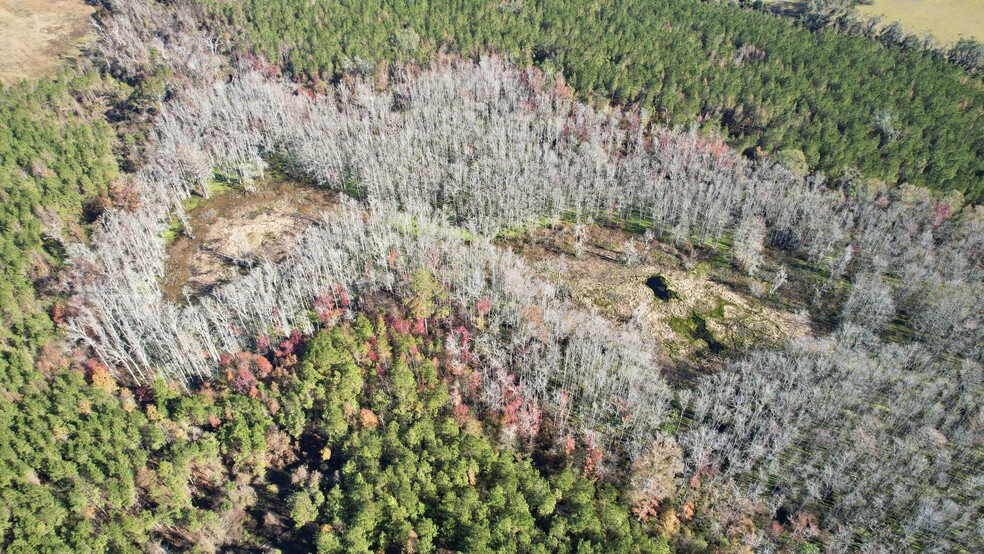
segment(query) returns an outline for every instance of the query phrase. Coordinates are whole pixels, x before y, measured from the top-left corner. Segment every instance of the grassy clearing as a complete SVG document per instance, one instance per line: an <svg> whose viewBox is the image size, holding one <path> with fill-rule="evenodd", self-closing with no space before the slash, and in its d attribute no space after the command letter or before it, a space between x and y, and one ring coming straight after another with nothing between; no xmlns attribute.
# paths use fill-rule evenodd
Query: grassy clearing
<svg viewBox="0 0 984 554"><path fill-rule="evenodd" d="M62 58L75 54L79 42L92 30L90 18L95 9L81 0L0 0L0 83L9 84L22 79L32 80L55 74L62 65Z"/></svg>
<svg viewBox="0 0 984 554"><path fill-rule="evenodd" d="M208 187L209 199L224 195L235 190L241 190L235 185L227 181L220 178L215 178L210 183ZM164 243L166 247L171 246L181 235L183 231L181 221L175 216L170 223L170 227L164 232L163 237ZM205 198L197 195L192 195L185 199L183 203L183 207L186 212L190 212L199 208L203 203L209 200Z"/></svg>
<svg viewBox="0 0 984 554"><path fill-rule="evenodd" d="M858 6L858 13L870 17L882 15L886 24L898 20L907 31L920 36L925 33L930 33L942 42L952 43L961 38L973 37L984 41L984 1L980 0L875 0L872 6Z"/></svg>
<svg viewBox="0 0 984 554"><path fill-rule="evenodd" d="M585 226L583 250L578 255L572 225L535 229L526 235L503 242L528 261L541 276L553 281L584 307L594 309L612 321L625 322L640 316L650 331L659 364L673 380L685 380L717 367L726 359L752 348L774 346L788 339L812 334L809 325L776 299L754 296L748 292L747 278L735 272L725 261L702 257L686 248L682 251L670 244L647 240L625 230L593 225ZM625 250L628 241L634 241L635 261L627 264ZM662 283L651 283L657 276Z"/></svg>
<svg viewBox="0 0 984 554"><path fill-rule="evenodd" d="M214 286L243 271L261 257L278 262L292 251L294 237L334 205L336 195L326 189L303 186L276 172L269 172L266 178L257 182L253 192L245 192L239 184L216 179L209 188L210 199L194 196L184 203L192 232L182 228L180 222L175 221L163 237L169 250L161 289L168 298L179 301L184 300L186 291L193 296L207 292Z"/></svg>

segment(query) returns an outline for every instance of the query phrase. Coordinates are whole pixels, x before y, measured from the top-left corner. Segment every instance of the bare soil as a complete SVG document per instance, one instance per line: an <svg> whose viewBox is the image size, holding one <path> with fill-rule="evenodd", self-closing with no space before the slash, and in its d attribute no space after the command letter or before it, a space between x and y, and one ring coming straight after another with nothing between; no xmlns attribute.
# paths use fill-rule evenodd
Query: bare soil
<svg viewBox="0 0 984 554"><path fill-rule="evenodd" d="M9 84L22 79L36 79L56 73L66 57L75 55L78 45L93 29L91 17L95 9L81 0L0 0L0 83Z"/></svg>
<svg viewBox="0 0 984 554"><path fill-rule="evenodd" d="M169 247L165 270L166 277L162 286L165 296L175 301L183 301L208 292L216 285L247 271L250 266L261 259L280 261L293 250L294 238L335 204L336 194L321 188L305 186L279 179L258 182L255 191L249 192L235 190L204 200L188 212L192 232L182 233Z"/></svg>
<svg viewBox="0 0 984 554"><path fill-rule="evenodd" d="M788 311L778 309L747 293L712 278L706 262L698 264L695 257L681 252L672 246L653 241L647 244L640 236L597 226L588 226L586 234L585 247L580 257L576 257L574 234L570 226L556 230L540 229L521 239L508 241L510 245L545 277L564 287L577 302L586 307L593 307L606 317L619 322L629 322L635 314L646 323L662 365L679 378L689 378L699 368L703 372L718 367L728 358L752 348L775 346L791 338L812 334L809 322ZM672 293L668 300L660 299L646 283L654 276L662 276ZM628 240L633 240L637 258L627 263L625 252ZM741 281L740 276L732 275L734 281Z"/></svg>

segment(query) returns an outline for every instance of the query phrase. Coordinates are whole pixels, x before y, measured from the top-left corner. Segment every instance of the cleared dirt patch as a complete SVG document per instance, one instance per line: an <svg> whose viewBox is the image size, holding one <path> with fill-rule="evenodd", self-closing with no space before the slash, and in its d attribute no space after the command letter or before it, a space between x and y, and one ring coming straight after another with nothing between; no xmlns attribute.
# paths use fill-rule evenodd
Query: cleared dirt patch
<svg viewBox="0 0 984 554"><path fill-rule="evenodd" d="M9 84L20 79L35 79L56 73L64 57L74 54L77 45L92 29L91 16L95 9L80 0L0 0L0 83Z"/></svg>
<svg viewBox="0 0 984 554"><path fill-rule="evenodd" d="M545 277L566 288L575 300L585 306L592 306L611 319L627 323L635 315L647 323L664 367L676 373L678 378L687 378L698 368L704 371L715 367L727 357L754 348L778 345L789 338L809 335L811 331L808 322L789 312L776 309L756 298L710 278L704 264L693 264L674 247L653 241L647 244L640 236L590 225L583 232L581 255L576 257L575 233L569 227L556 230L538 230L522 239L510 240L509 244Z"/></svg>
<svg viewBox="0 0 984 554"><path fill-rule="evenodd" d="M183 233L169 246L163 288L164 295L173 300L180 301L206 293L214 286L246 271L261 258L279 261L292 251L296 235L319 218L320 214L331 209L335 202L335 194L324 189L299 185L278 178L258 183L254 192L231 191L202 201L188 212L192 233Z"/></svg>

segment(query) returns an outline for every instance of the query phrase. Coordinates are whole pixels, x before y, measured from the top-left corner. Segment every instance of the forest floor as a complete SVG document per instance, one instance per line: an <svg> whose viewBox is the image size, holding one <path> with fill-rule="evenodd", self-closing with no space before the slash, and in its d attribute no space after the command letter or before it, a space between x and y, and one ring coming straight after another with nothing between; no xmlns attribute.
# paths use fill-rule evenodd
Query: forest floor
<svg viewBox="0 0 984 554"><path fill-rule="evenodd" d="M277 262L293 251L294 238L335 204L336 194L325 189L303 186L275 176L257 183L255 191L230 190L199 201L188 212L192 233L180 233L169 246L162 289L166 297L179 301L184 301L186 288L189 295L194 296L207 292L216 285L237 275L250 264L264 258Z"/></svg>
<svg viewBox="0 0 984 554"><path fill-rule="evenodd" d="M726 359L755 347L777 346L788 339L810 335L812 331L806 319L740 289L733 284L747 280L736 271L682 252L670 245L652 241L647 244L637 235L609 228L588 226L582 256L576 257L572 228L539 229L518 239L509 239L508 244L543 276L562 287L582 306L596 308L604 317L624 323L637 314L646 322L661 365L672 380L687 380L720 366ZM669 300L660 299L646 282L660 276L669 289ZM625 245L628 240L634 240L636 259L631 263L625 262ZM723 271L729 273L726 283L715 275Z"/></svg>
<svg viewBox="0 0 984 554"><path fill-rule="evenodd" d="M56 73L63 63L63 57L74 55L80 42L92 29L91 16L95 9L81 0L0 0L0 83L9 84L21 79L35 79Z"/></svg>
<svg viewBox="0 0 984 554"><path fill-rule="evenodd" d="M968 38L973 37L984 41L984 1L980 0L875 0L871 6L859 5L857 9L859 13L869 17L880 15L884 16L883 24L899 21L907 31L919 36L928 32L940 41L946 43L955 43L960 37Z"/></svg>

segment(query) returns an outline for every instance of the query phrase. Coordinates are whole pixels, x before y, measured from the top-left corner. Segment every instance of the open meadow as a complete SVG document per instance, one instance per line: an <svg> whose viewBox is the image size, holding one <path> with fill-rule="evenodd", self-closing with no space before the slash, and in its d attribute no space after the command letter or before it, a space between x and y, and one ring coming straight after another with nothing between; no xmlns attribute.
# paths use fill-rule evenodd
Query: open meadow
<svg viewBox="0 0 984 554"><path fill-rule="evenodd" d="M871 6L858 5L858 12L869 17L882 15L886 24L897 20L910 32L919 35L929 32L941 42L954 43L959 39L975 37L979 40L984 39L984 3L980 0L875 0Z"/></svg>
<svg viewBox="0 0 984 554"><path fill-rule="evenodd" d="M20 79L34 79L55 73L60 65L63 57L72 53L82 38L92 30L91 15L95 9L81 0L0 0L0 83L7 84Z"/></svg>

